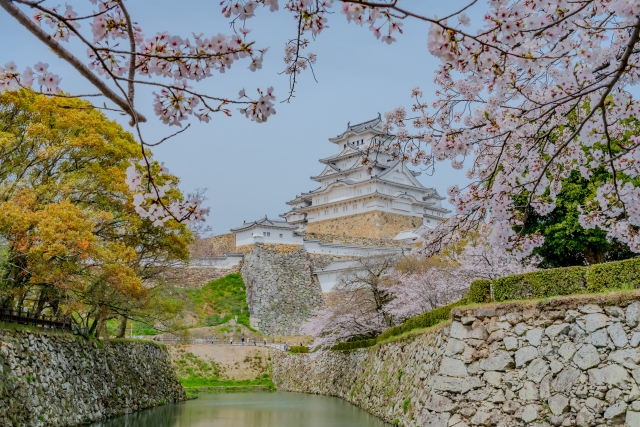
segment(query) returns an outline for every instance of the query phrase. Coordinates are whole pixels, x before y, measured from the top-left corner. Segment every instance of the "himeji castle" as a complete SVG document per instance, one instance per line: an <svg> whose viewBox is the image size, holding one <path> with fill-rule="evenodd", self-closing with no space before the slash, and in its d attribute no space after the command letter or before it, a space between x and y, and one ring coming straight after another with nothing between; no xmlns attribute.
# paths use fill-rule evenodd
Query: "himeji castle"
<svg viewBox="0 0 640 427"><path fill-rule="evenodd" d="M289 224L298 226L298 231L307 234L358 236L373 238L395 238L400 233L423 227L434 227L451 213L440 204L443 199L434 188L425 187L416 178L420 173L409 169L404 162L392 159L391 155L384 152L384 147L393 139L384 129L382 120L379 114L375 119L354 125L348 124L346 131L328 140L335 146L336 153L318 161L325 167L318 175L310 177L320 185L314 190L302 193L287 203L292 208L282 216ZM361 164L365 149L371 146L374 150L368 155L372 162L368 165Z"/></svg>
<svg viewBox="0 0 640 427"><path fill-rule="evenodd" d="M299 195L287 203L291 208L278 219L264 217L254 221L244 221L242 225L231 230L238 252L246 253L262 243L264 248L279 247L281 251L300 250L324 262L311 267L312 275L316 277L324 291L330 290L341 276L357 267L352 258L387 253L404 254L421 239L421 229L434 227L446 219L450 212L441 205L443 199L434 188L426 187L415 178L421 174L409 169L405 163L394 159L384 151L394 137L384 130L382 121L379 117L356 125L347 124L347 129L339 135L328 140L334 145L334 154L319 160L324 169L317 175L310 178L317 183L317 188ZM215 261L226 266L243 254L227 253ZM362 160L368 147L370 164L363 165ZM323 255L332 261L325 265Z"/></svg>

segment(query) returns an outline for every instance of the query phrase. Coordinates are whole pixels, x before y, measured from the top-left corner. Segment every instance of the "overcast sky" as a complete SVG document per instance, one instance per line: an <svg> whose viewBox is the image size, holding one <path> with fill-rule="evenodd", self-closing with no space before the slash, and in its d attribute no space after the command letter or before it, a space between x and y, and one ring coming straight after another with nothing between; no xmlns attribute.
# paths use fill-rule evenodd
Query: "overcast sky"
<svg viewBox="0 0 640 427"><path fill-rule="evenodd" d="M181 188L184 192L206 187L211 214L208 221L217 235L246 221L266 215L274 217L287 211L286 201L303 191L308 191L318 186L308 178L323 170L317 159L334 153L336 149L327 139L343 132L348 122L360 123L399 106L411 107L410 92L413 87L420 86L428 98L434 92L433 75L437 62L426 50L426 25L407 22L396 44L387 45L376 40L367 28L349 24L336 6L335 14L329 17L329 27L308 50L318 55L315 72L318 82L308 72L301 76L295 99L289 104L276 104L277 114L261 125L251 122L234 110L233 118L215 114L209 124L201 124L193 120L189 130L153 150L156 158L164 162L173 173L181 177ZM258 48L269 47L262 70L252 73L246 69L248 62L237 61L226 74L218 74L196 86L200 91L219 96L234 98L243 86L251 95L259 87L274 86L279 101L286 97L289 77L277 74L283 69L283 44L295 34L295 22L288 12L269 13L267 9L260 9L257 17L247 23ZM137 0L129 2L130 12L147 36L162 30L185 37L195 33L203 33L207 36L231 32L216 0ZM0 54L0 65L12 60L22 69L41 60L50 64L50 70L62 76L61 88L72 93L91 91L90 86L76 73L3 12L0 12L0 40L4 41ZM148 140L158 139L176 130L164 125L153 116L150 91L138 90L137 106L149 120L144 129ZM447 162L439 165L434 176L418 177L425 186L434 187L444 196L449 185L466 183L463 171L454 171ZM421 7L425 13L445 16L459 1L443 2L416 0L406 2L405 6ZM117 115L110 115L126 128L127 120Z"/></svg>

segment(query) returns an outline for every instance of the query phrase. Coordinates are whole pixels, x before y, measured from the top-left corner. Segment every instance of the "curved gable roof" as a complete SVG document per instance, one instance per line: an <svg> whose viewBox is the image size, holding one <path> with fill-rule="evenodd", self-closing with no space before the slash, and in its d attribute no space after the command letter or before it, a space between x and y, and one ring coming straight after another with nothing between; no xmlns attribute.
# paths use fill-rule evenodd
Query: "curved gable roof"
<svg viewBox="0 0 640 427"><path fill-rule="evenodd" d="M246 222L241 226L236 228L232 228L231 231L234 232L244 231L253 228L260 226L261 227L265 227L279 229L293 229L298 228L290 224L286 221L281 220L269 219L266 215L264 218L254 221L248 223Z"/></svg>
<svg viewBox="0 0 640 427"><path fill-rule="evenodd" d="M335 137L329 139L329 141L334 142L338 141L342 139L349 134L357 134L362 133L368 130L373 130L377 132L383 133L382 125L382 121L380 113L379 113L377 118L353 125L349 122L347 126L347 130L341 134Z"/></svg>
<svg viewBox="0 0 640 427"><path fill-rule="evenodd" d="M422 189L426 188L416 179L413 173L406 165L406 164L400 161L396 161L393 165L386 170L379 174L378 177L386 180L385 177L390 177L391 174L396 171L402 172L404 176L408 179L408 181L416 187ZM393 180L388 182L394 182Z"/></svg>

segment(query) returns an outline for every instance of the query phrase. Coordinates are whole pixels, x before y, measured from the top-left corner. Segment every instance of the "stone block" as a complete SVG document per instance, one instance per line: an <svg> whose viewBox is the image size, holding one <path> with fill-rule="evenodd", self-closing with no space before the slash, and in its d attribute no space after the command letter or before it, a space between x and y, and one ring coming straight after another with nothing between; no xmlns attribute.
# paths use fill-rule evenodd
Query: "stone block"
<svg viewBox="0 0 640 427"><path fill-rule="evenodd" d="M591 314L584 315L585 332L589 333L593 332L597 330L605 327L609 323L609 319L606 315L599 313L595 313Z"/></svg>
<svg viewBox="0 0 640 427"><path fill-rule="evenodd" d="M640 412L636 412L629 410L627 410L625 418L625 422L627 427L640 427Z"/></svg>
<svg viewBox="0 0 640 427"><path fill-rule="evenodd" d="M430 397L425 403L425 408L431 411L440 413L445 412L449 412L454 410L458 408L458 403L453 401L447 397L439 395L435 393L431 393Z"/></svg>
<svg viewBox="0 0 640 427"><path fill-rule="evenodd" d="M538 347L541 343L542 336L544 331L540 328L536 328L526 332L525 337L525 338L529 343L529 344L533 346Z"/></svg>
<svg viewBox="0 0 640 427"><path fill-rule="evenodd" d="M564 413L567 409L569 405L569 399L562 394L555 394L548 399L548 403L550 411L555 415L558 416Z"/></svg>
<svg viewBox="0 0 640 427"><path fill-rule="evenodd" d="M592 333L587 336L585 342L591 344L596 347L600 348L607 347L608 341L608 336L607 331L604 327Z"/></svg>
<svg viewBox="0 0 640 427"><path fill-rule="evenodd" d="M585 344L576 352L573 358L574 363L582 370L586 370L593 367L598 365L600 362L600 358L596 348L590 344Z"/></svg>
<svg viewBox="0 0 640 427"><path fill-rule="evenodd" d="M527 371L527 377L532 381L539 384L541 380L548 374L550 369L548 363L544 359L540 358L535 358L529 365Z"/></svg>
<svg viewBox="0 0 640 427"><path fill-rule="evenodd" d="M442 360L439 373L442 375L453 377L464 377L468 376L467 371L466 365L461 360L455 359L448 357L444 357Z"/></svg>
<svg viewBox="0 0 640 427"><path fill-rule="evenodd" d="M513 366L514 361L510 354L506 351L502 350L497 350L488 356L487 358L480 361L480 368L485 371L504 371L509 367Z"/></svg>
<svg viewBox="0 0 640 427"><path fill-rule="evenodd" d="M502 383L502 376L503 374L499 372L487 371L489 372L485 372L483 377L486 382L496 388L501 387Z"/></svg>
<svg viewBox="0 0 640 427"><path fill-rule="evenodd" d="M627 335L619 322L613 322L607 329L608 333L616 347L621 348L627 345L628 342Z"/></svg>
<svg viewBox="0 0 640 427"><path fill-rule="evenodd" d="M531 346L527 346L520 349L516 351L515 356L515 360L516 368L521 367L525 365L532 360L538 357L538 351L536 347Z"/></svg>
<svg viewBox="0 0 640 427"><path fill-rule="evenodd" d="M640 302L635 302L631 304L626 308L625 318L627 326L634 328L640 323Z"/></svg>
<svg viewBox="0 0 640 427"><path fill-rule="evenodd" d="M558 336L562 334L566 334L569 332L570 326L567 322L562 324L556 325L552 325L548 327L545 329L545 333L549 338L554 339Z"/></svg>
<svg viewBox="0 0 640 427"><path fill-rule="evenodd" d="M526 423L531 423L538 418L538 406L534 404L530 404L522 407L515 413L515 417L521 420Z"/></svg>
<svg viewBox="0 0 640 427"><path fill-rule="evenodd" d="M450 337L453 338L460 340L464 340L466 339L468 335L469 327L464 326L459 322L455 321L451 323L450 333Z"/></svg>
<svg viewBox="0 0 640 427"><path fill-rule="evenodd" d="M580 371L570 366L568 366L562 370L552 382L553 390L560 392L568 392L572 390L574 385L577 381L580 376Z"/></svg>
<svg viewBox="0 0 640 427"><path fill-rule="evenodd" d="M491 414L487 412L481 410L476 412L470 421L471 425L482 426L487 426L491 425Z"/></svg>
<svg viewBox="0 0 640 427"><path fill-rule="evenodd" d="M564 342L560 347L558 351L558 354L566 361L570 361L576 352L576 348L574 344L571 342Z"/></svg>
<svg viewBox="0 0 640 427"><path fill-rule="evenodd" d="M512 350L516 350L518 347L518 339L514 337L505 337L503 340L504 346L505 344L505 349L510 351Z"/></svg>
<svg viewBox="0 0 640 427"><path fill-rule="evenodd" d="M607 408L604 413L604 418L609 421L610 424L616 424L624 422L625 417L627 409L627 404L623 402L619 402Z"/></svg>
<svg viewBox="0 0 640 427"><path fill-rule="evenodd" d="M477 377L463 378L450 377L439 375L435 378L434 387L435 390L459 393L465 393L472 389L477 388L482 386L481 381Z"/></svg>

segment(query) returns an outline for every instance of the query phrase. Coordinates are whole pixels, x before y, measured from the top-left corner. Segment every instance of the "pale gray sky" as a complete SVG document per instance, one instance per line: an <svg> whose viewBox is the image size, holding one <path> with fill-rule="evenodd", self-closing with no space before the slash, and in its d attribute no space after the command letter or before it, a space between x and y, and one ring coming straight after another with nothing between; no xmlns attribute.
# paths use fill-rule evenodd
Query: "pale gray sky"
<svg viewBox="0 0 640 427"><path fill-rule="evenodd" d="M349 24L336 6L329 19L329 27L308 50L319 55L315 69L317 84L309 72L301 76L295 99L289 104L276 104L277 114L261 125L251 122L235 110L232 118L215 114L209 124L201 124L192 120L192 127L184 133L153 150L156 158L165 162L172 172L181 177L181 189L186 192L205 186L211 213L208 221L216 234L227 232L232 227L267 214L272 218L287 211L285 203L299 193L317 187L309 178L323 170L317 159L332 154L336 148L326 139L344 131L347 122L358 123L399 106L411 107L410 90L419 85L429 100L434 92L433 73L438 63L426 50L427 25L406 21L405 34L397 36L399 42L389 46L376 40L367 28ZM252 73L246 69L248 62L237 61L226 74L219 74L196 86L201 91L233 98L243 86L251 95L259 87L275 86L278 102L286 97L289 77L277 74L283 69L283 44L295 34L295 22L288 12L269 13L267 9L260 9L257 17L247 22L258 47L270 47L262 70ZM185 37L195 33L203 33L207 36L230 32L226 21L220 13L219 1L209 0L136 0L129 2L130 11L147 36L162 30ZM92 90L75 71L71 69L4 13L0 11L0 40L5 40L0 55L0 65L12 60L22 69L41 60L50 63L50 70L63 76L61 87L66 91L78 93ZM138 90L137 107L150 119L144 128L148 140L158 139L178 129L165 126L153 116L150 91ZM423 176L419 178L424 185L435 188L446 197L446 187L467 182L463 171L455 171L445 162L438 166L435 176ZM426 13L442 16L452 11L461 1L443 2L411 0L404 6L421 8ZM117 115L110 115L127 128L127 120Z"/></svg>

